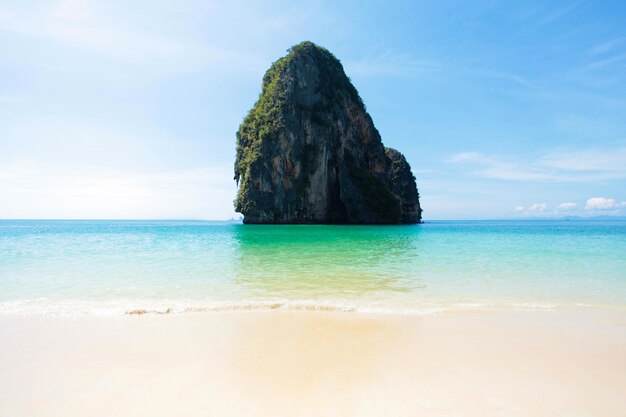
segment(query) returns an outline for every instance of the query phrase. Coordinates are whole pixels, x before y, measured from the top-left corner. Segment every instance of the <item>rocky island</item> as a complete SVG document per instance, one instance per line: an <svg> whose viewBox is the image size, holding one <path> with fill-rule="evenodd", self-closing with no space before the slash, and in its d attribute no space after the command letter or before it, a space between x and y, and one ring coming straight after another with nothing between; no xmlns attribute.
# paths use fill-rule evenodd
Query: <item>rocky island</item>
<svg viewBox="0 0 626 417"><path fill-rule="evenodd" d="M303 42L291 48L287 55L274 63L264 75L260 97L238 129L235 169L235 179L239 187L234 208L244 215L244 223L316 223L383 224L417 223L421 221L421 211L416 183L409 164L400 152L383 146L380 136L357 91L346 74L339 60L329 51L310 42Z"/></svg>

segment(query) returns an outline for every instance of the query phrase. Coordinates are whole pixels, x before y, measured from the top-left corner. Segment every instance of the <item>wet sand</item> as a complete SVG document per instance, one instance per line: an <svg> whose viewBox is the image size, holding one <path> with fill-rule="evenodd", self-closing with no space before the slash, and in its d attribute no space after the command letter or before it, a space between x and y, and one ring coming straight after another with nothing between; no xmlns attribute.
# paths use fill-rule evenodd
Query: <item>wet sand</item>
<svg viewBox="0 0 626 417"><path fill-rule="evenodd" d="M0 416L414 416L626 416L626 315L624 310L588 309L540 312L469 312L431 316L374 315L330 312L259 311L150 316L86 317L0 316Z"/></svg>

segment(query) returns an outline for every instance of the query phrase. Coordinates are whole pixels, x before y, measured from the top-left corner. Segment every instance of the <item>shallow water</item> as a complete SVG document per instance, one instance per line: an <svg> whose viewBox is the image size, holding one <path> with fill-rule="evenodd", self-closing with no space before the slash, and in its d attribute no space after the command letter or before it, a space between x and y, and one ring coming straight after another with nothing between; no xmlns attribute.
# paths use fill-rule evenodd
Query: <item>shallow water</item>
<svg viewBox="0 0 626 417"><path fill-rule="evenodd" d="M450 309L498 308L543 309L574 305L626 306L626 221L441 221L409 226L244 225L233 223L188 221L0 221L0 313L33 313L56 314L82 313L117 314L136 309L150 312L269 308L324 309L370 312L432 313Z"/></svg>

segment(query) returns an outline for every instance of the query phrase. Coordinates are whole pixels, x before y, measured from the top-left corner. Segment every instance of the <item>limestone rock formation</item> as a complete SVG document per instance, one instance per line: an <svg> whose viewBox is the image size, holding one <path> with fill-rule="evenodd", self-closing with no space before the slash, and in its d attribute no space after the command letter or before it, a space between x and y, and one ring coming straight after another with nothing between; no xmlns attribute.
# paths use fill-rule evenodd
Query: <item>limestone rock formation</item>
<svg viewBox="0 0 626 417"><path fill-rule="evenodd" d="M421 211L415 180L408 162L400 152L383 146L380 136L355 88L346 75L340 62L328 51L310 42L304 42L291 48L288 55L275 62L264 75L261 95L240 126L237 135L235 178L239 186L235 204L236 211L244 214L244 223L335 223L380 224L414 223L421 222Z"/></svg>

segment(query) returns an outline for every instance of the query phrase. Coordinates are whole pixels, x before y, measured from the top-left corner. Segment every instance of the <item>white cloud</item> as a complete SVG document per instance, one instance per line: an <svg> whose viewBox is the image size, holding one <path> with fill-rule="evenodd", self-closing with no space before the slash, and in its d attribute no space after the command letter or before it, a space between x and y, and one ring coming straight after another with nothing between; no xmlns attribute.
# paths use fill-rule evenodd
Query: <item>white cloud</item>
<svg viewBox="0 0 626 417"><path fill-rule="evenodd" d="M528 206L524 206L520 205L513 207L513 212L524 217L551 217L557 214L557 209L550 209L550 206L546 203L535 203Z"/></svg>
<svg viewBox="0 0 626 417"><path fill-rule="evenodd" d="M611 210L626 207L626 201L619 202L612 198L598 197L594 197L586 200L585 210Z"/></svg>
<svg viewBox="0 0 626 417"><path fill-rule="evenodd" d="M548 206L546 203L538 203L531 205L527 210L527 211L532 212L543 212L547 210Z"/></svg>
<svg viewBox="0 0 626 417"><path fill-rule="evenodd" d="M560 204L559 203L558 209L565 210L569 210L576 209L578 205L576 203L572 202L565 202Z"/></svg>
<svg viewBox="0 0 626 417"><path fill-rule="evenodd" d="M516 206L512 210L523 217L533 217L556 218L566 215L575 215L581 217L592 217L598 214L592 211L602 211L601 215L619 215L623 214L623 210L626 206L626 201L620 202L611 198L597 197L587 199L584 209L574 202L563 202L551 208L548 203L536 203L529 206Z"/></svg>
<svg viewBox="0 0 626 417"><path fill-rule="evenodd" d="M470 162L485 163L490 163L494 162L494 159L483 154L478 152L462 152L450 156L447 160L447 162L454 163Z"/></svg>

